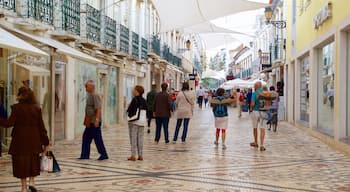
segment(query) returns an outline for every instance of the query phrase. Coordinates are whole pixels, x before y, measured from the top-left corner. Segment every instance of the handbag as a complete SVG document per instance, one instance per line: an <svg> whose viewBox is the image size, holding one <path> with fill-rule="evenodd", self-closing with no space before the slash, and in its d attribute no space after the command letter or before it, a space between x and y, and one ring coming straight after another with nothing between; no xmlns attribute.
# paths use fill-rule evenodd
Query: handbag
<svg viewBox="0 0 350 192"><path fill-rule="evenodd" d="M132 122L134 124L141 126L145 126L147 121L147 115L146 110L140 109L140 106L139 109L138 107L135 115L131 117L127 117L128 122Z"/></svg>
<svg viewBox="0 0 350 192"><path fill-rule="evenodd" d="M54 173L60 172L60 170L61 170L57 161L52 151L49 151L44 154L41 155L41 159L40 166L41 171L45 172Z"/></svg>

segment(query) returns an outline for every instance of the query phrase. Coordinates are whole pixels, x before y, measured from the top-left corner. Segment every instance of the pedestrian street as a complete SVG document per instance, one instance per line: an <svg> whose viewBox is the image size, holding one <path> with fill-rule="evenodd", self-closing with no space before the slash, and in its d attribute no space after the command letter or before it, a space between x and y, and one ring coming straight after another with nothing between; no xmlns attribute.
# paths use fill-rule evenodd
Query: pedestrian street
<svg viewBox="0 0 350 192"><path fill-rule="evenodd" d="M145 128L144 155L144 161L126 161L130 153L130 146L127 126L114 127L103 130L104 139L109 156L109 160L97 161L98 155L93 144L90 160L78 160L81 148L81 138L71 141L58 142L52 147L62 171L56 174L52 173L43 173L36 179L36 187L43 192L63 191L86 192L175 192L179 191L194 192L259 191L301 191L311 192L350 191L350 157L331 148L317 139L307 135L307 133L281 121L276 132L266 131L266 151L262 152L249 146L253 138L250 118L248 113L243 113L242 118L238 118L236 109L230 108L229 124L226 141L227 149L223 151L220 141L217 148L214 144L215 135L214 118L209 107L200 109L196 106L194 116L190 122L188 137L185 145L180 142L165 144L163 134L158 145L154 141L154 119L152 123L151 133L147 134ZM0 192L12 192L20 190L20 184L17 179L12 176L12 169L10 156L6 155L0 159ZM171 140L175 126L174 116L169 123L169 135Z"/></svg>

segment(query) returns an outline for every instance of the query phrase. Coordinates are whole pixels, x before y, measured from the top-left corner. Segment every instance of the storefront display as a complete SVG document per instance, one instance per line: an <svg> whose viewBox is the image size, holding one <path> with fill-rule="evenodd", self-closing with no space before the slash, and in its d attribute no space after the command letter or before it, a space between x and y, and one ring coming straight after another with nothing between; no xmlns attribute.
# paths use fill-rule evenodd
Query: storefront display
<svg viewBox="0 0 350 192"><path fill-rule="evenodd" d="M96 71L96 66L91 64L85 63L77 60L76 65L76 106L76 124L75 133L78 135L82 133L84 129L83 122L85 114L86 100L87 93L86 92L85 88L85 84L87 80L93 80L96 84L96 76L97 78Z"/></svg>
<svg viewBox="0 0 350 192"><path fill-rule="evenodd" d="M347 79L348 77L347 82L347 114L347 136L350 137L350 32L348 32L347 37Z"/></svg>
<svg viewBox="0 0 350 192"><path fill-rule="evenodd" d="M49 57L35 56L29 55L21 52L13 51L6 49L0 49L0 67L1 71L0 76L0 97L1 101L10 115L11 111L11 105L17 102L17 92L20 87L26 86L32 89L35 95L38 104L42 109L43 120L49 136L52 136L51 119L52 121L51 110L52 102L51 95L52 91L51 84L51 76L50 69L51 67ZM10 138L10 129L6 129L2 134L4 145L7 146ZM44 51L49 52L48 48L43 48Z"/></svg>
<svg viewBox="0 0 350 192"><path fill-rule="evenodd" d="M309 99L309 79L310 75L309 68L309 56L306 56L300 60L300 68L301 66L300 73L300 121L305 122L305 123L309 122L309 106L310 108Z"/></svg>
<svg viewBox="0 0 350 192"><path fill-rule="evenodd" d="M109 80L108 85L108 89L107 112L108 110L107 116L107 120L109 125L117 124L118 119L117 118L118 112L117 107L118 109L117 100L118 96L117 89L117 83L118 75L117 77L118 71L116 67L110 67L108 73L109 78L107 79Z"/></svg>
<svg viewBox="0 0 350 192"><path fill-rule="evenodd" d="M333 42L323 47L320 51L318 66L319 67L318 74L319 72L318 79L318 120L318 130L332 136L334 135L334 102L335 104L334 89L335 71L334 64L334 54L335 50L334 42Z"/></svg>

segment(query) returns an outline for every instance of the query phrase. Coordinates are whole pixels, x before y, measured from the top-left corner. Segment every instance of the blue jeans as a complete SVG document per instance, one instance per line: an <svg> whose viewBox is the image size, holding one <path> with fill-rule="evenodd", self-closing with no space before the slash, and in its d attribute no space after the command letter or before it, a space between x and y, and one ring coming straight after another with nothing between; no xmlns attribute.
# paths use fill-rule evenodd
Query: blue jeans
<svg viewBox="0 0 350 192"><path fill-rule="evenodd" d="M169 142L168 135L168 131L169 117L156 117L156 130L155 141L158 142L159 142L161 134L161 128L163 125L164 130L165 142L167 143Z"/></svg>
<svg viewBox="0 0 350 192"><path fill-rule="evenodd" d="M94 141L99 154L103 157L108 157L104 144L102 137L101 127L101 123L100 122L99 127L95 128L94 124L90 124L90 127L86 127L83 134L82 147L81 158L87 158L87 160L90 156L90 146L93 139Z"/></svg>
<svg viewBox="0 0 350 192"><path fill-rule="evenodd" d="M173 141L177 141L179 130L181 126L183 120L184 120L184 126L182 136L182 142L185 142L186 140L187 133L189 121L191 119L187 118L185 118L183 119L177 119L177 122L175 131Z"/></svg>

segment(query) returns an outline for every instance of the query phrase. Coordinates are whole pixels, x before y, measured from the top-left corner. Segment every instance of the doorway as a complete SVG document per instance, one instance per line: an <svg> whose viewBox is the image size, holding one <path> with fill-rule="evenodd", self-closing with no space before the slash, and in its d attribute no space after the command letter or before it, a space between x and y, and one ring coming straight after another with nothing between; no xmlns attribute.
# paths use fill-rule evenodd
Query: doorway
<svg viewBox="0 0 350 192"><path fill-rule="evenodd" d="M107 87L108 89L107 82L107 77L108 71L103 70L99 70L98 75L97 93L100 96L101 100L101 112L102 122L107 122L107 116L106 118L107 110Z"/></svg>
<svg viewBox="0 0 350 192"><path fill-rule="evenodd" d="M63 140L65 137L65 124L66 104L66 67L64 63L62 63L56 62L55 71L55 83L54 92L55 96L54 103L55 110L54 111L55 118L54 129L54 137L55 141L59 140Z"/></svg>

